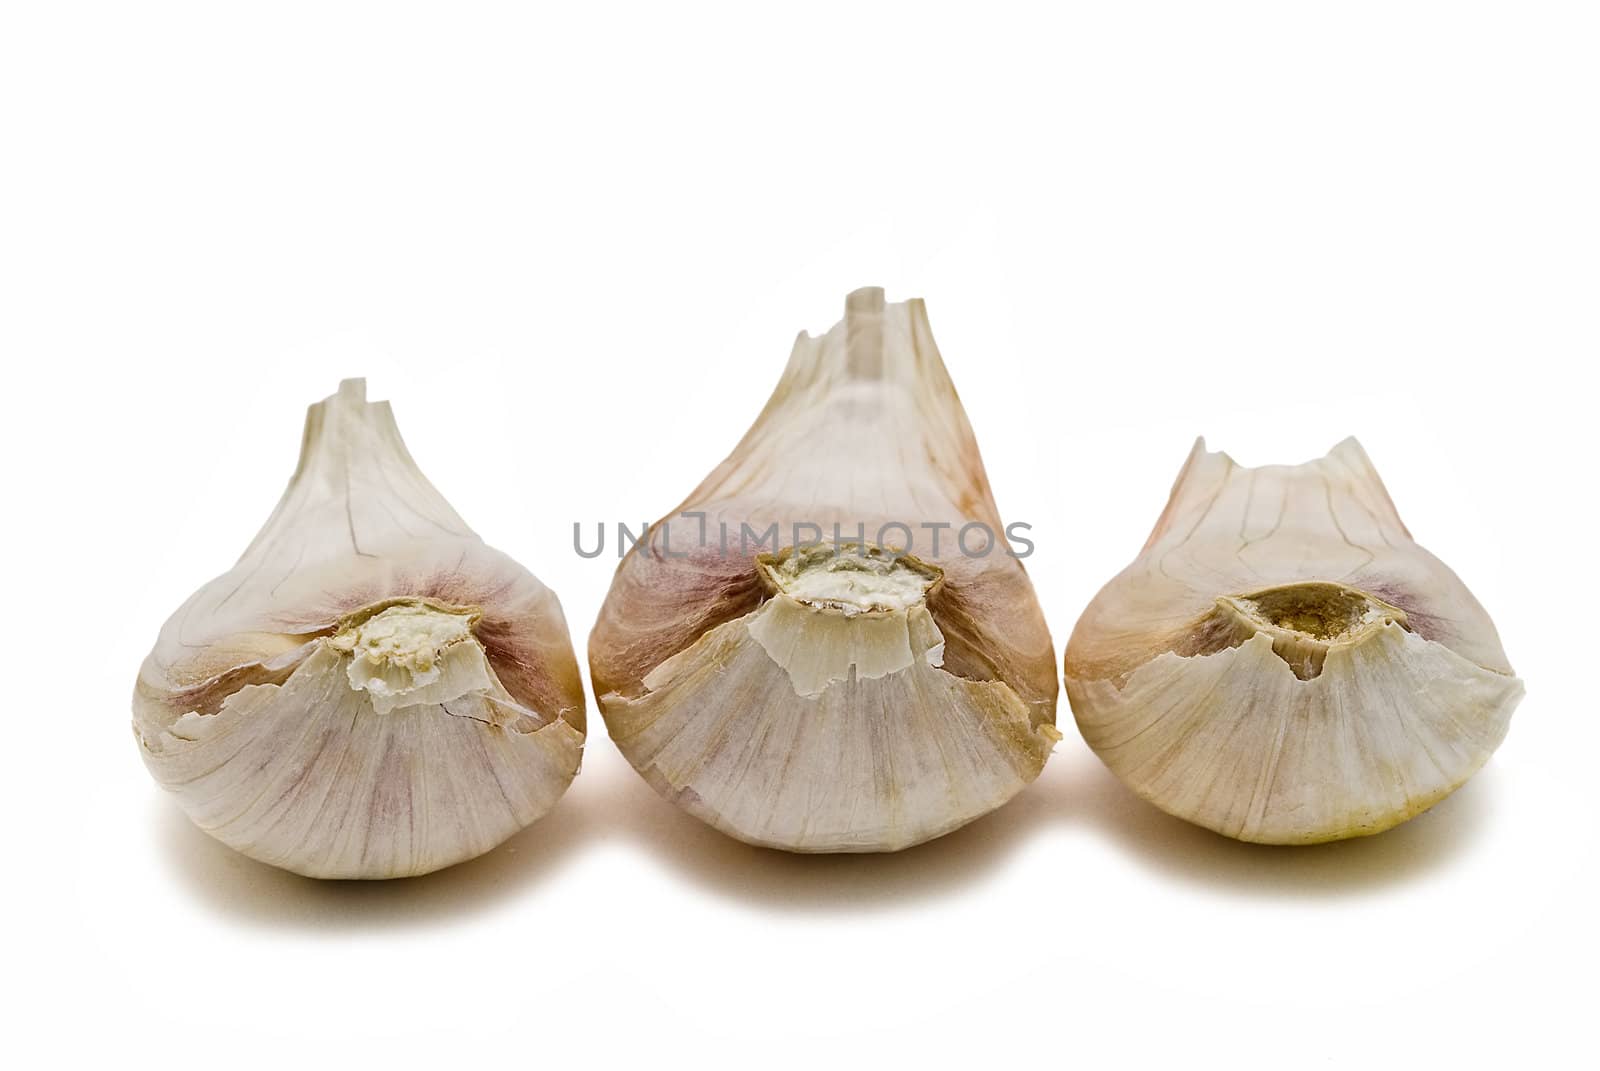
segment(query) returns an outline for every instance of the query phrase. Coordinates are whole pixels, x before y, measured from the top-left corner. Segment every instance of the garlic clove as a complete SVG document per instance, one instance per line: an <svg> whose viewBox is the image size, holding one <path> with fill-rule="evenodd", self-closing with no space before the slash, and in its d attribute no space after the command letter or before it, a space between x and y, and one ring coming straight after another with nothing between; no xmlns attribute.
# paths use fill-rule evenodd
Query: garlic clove
<svg viewBox="0 0 1600 1071"><path fill-rule="evenodd" d="M1238 839L1281 844L1310 843L1381 832L1427 809L1468 779L1499 745L1522 693L1487 614L1453 572L1412 540L1363 449L1349 438L1321 459L1301 465L1245 468L1197 443L1140 557L1098 593L1074 629L1065 658L1067 692L1083 737L1115 774L1141 796L1173 814Z"/></svg>
<svg viewBox="0 0 1600 1071"><path fill-rule="evenodd" d="M583 688L557 596L509 558L485 546L420 473L401 440L388 404L365 402L363 381L350 379L333 397L309 408L300 463L275 512L233 569L196 592L168 621L140 672L134 695L134 728L147 767L200 827L248 856L310 876L380 878L424 873L482 854L548 811L578 771L584 736Z"/></svg>
<svg viewBox="0 0 1600 1071"><path fill-rule="evenodd" d="M849 294L845 320L819 339L802 333L773 397L737 448L620 566L589 642L590 665L601 710L617 746L657 791L722 831L750 843L804 852L896 850L941 835L1001 805L1037 776L1058 734L1053 723L1058 682L1050 636L1022 564L1009 554L975 440L933 340L921 301L886 305L881 289ZM981 548L980 527L990 533L988 553L963 554L958 539L967 525L969 550Z"/></svg>

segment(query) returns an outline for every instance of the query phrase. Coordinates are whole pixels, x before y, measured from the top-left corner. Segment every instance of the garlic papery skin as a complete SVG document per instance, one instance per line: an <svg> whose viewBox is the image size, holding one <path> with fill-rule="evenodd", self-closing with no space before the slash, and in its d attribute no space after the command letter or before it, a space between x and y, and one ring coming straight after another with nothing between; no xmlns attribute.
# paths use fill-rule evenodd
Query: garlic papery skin
<svg viewBox="0 0 1600 1071"><path fill-rule="evenodd" d="M1522 693L1487 614L1451 570L1412 540L1363 449L1351 438L1307 465L1246 468L1197 442L1140 557L1101 590L1078 622L1065 653L1066 687L1082 735L1109 768L1139 795L1170 813L1237 839L1274 844L1307 844L1382 832L1425 810L1466 781L1500 744Z"/></svg>
<svg viewBox="0 0 1600 1071"><path fill-rule="evenodd" d="M252 858L316 878L386 878L426 873L484 853L550 810L579 769L584 738L584 693L564 617L556 595L508 557L484 545L421 474L401 440L388 403L367 403L360 379L308 410L300 464L273 515L232 570L201 588L168 620L139 674L133 702L135 734L148 769L200 828Z"/></svg>
<svg viewBox="0 0 1600 1071"><path fill-rule="evenodd" d="M948 832L1002 805L1037 776L1059 734L1053 724L1058 681L1049 632L1021 562L1010 555L972 431L933 340L921 301L887 305L880 289L849 294L844 321L819 338L801 334L774 394L737 449L621 563L590 639L589 657L597 698L614 742L656 791L725 833L753 844L801 852L869 852L901 849ZM995 541L986 554L964 553L957 535L967 525L986 526Z"/></svg>

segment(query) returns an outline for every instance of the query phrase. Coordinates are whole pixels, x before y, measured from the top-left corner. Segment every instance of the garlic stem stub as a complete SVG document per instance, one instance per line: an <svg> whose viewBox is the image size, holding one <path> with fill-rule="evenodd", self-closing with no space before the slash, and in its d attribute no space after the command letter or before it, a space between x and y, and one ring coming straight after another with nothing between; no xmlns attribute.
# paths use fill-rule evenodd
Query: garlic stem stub
<svg viewBox="0 0 1600 1071"><path fill-rule="evenodd" d="M133 703L135 734L148 769L200 828L252 858L315 878L385 878L426 873L484 853L550 810L579 769L585 728L583 690L564 617L556 595L510 558L484 545L425 478L405 449L387 402L367 403L363 380L346 380L336 394L308 410L300 463L274 513L232 570L201 588L168 620L139 673Z"/></svg>
<svg viewBox="0 0 1600 1071"><path fill-rule="evenodd" d="M752 844L803 852L894 851L939 836L997 808L1037 776L1059 734L1053 722L1058 683L1050 637L1028 577L1006 542L973 433L932 338L922 301L886 305L881 289L863 289L847 296L845 320L817 339L801 333L775 393L733 453L621 563L590 639L589 658L597 699L613 740L656 791L725 833Z"/></svg>
<svg viewBox="0 0 1600 1071"><path fill-rule="evenodd" d="M1382 832L1429 808L1467 780L1499 745L1523 693L1486 612L1450 568L1413 542L1369 459L1355 439L1346 439L1321 459L1297 466L1244 467L1197 442L1143 551L1088 605L1067 646L1064 677L1071 705L1084 739L1124 784L1165 811L1236 839L1275 844L1308 844Z"/></svg>

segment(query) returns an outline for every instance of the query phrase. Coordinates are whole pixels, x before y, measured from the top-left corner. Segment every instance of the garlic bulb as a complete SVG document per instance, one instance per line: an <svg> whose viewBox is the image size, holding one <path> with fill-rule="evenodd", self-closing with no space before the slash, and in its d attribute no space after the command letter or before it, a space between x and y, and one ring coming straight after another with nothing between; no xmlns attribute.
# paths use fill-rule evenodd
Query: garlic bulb
<svg viewBox="0 0 1600 1071"><path fill-rule="evenodd" d="M274 513L232 570L201 588L169 619L141 669L134 695L134 729L147 767L200 828L255 859L317 878L383 878L425 873L483 853L545 813L563 792L580 766L584 724L582 685L559 602L537 579L474 534L419 471L400 438L388 403L366 403L362 380L348 380L334 396L309 408L299 465Z"/></svg>
<svg viewBox="0 0 1600 1071"><path fill-rule="evenodd" d="M1350 438L1319 460L1298 466L1245 468L1197 443L1142 554L1096 596L1078 623L1066 651L1066 689L1083 736L1113 772L1140 795L1170 813L1235 838L1268 843L1311 843L1381 832L1429 808L1472 776L1499 744L1522 693L1487 613L1448 567L1413 542L1363 449Z"/></svg>
<svg viewBox="0 0 1600 1071"><path fill-rule="evenodd" d="M776 391L738 448L621 563L591 638L589 652L596 694L613 740L657 791L717 828L749 843L805 852L895 850L941 835L999 806L1037 776L1058 734L1053 723L1058 684L1050 638L1027 575L1007 546L971 429L935 346L921 301L886 305L880 289L849 294L845 320L819 339L802 333Z"/></svg>

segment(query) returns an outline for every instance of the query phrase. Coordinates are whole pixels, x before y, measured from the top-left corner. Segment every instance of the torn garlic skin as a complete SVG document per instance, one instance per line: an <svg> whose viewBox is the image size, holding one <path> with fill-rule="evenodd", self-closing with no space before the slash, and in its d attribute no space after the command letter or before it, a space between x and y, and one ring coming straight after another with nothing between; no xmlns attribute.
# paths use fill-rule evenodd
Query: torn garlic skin
<svg viewBox="0 0 1600 1071"><path fill-rule="evenodd" d="M197 592L170 618L140 672L134 698L134 729L147 767L202 829L250 857L313 877L384 878L425 873L486 852L551 809L578 770L584 737L584 694L557 596L509 558L483 544L420 473L401 440L388 404L366 402L362 380L351 380L308 412L300 465L274 514L234 568Z"/></svg>
<svg viewBox="0 0 1600 1071"><path fill-rule="evenodd" d="M817 339L802 333L771 401L737 448L620 566L589 642L590 665L601 710L617 746L657 791L720 830L749 843L801 852L864 852L900 849L946 833L1000 806L1037 776L1059 734L1053 725L1058 683L1049 633L1022 564L1005 550L1002 527L970 427L934 344L921 301L887 304L880 289L849 294L845 320ZM1000 543L985 555L964 555L956 544L956 531L973 521L988 526ZM778 536L750 545L739 538L743 525L759 535L775 525ZM947 525L936 552L922 524ZM815 525L814 539L792 539L796 525Z"/></svg>
<svg viewBox="0 0 1600 1071"><path fill-rule="evenodd" d="M1079 620L1066 652L1066 687L1081 732L1108 767L1138 794L1170 813L1240 840L1300 845L1382 832L1426 810L1468 779L1499 745L1522 693L1489 616L1450 569L1412 540L1363 449L1351 438L1319 460L1296 466L1242 467L1198 442L1138 560L1102 589Z"/></svg>

